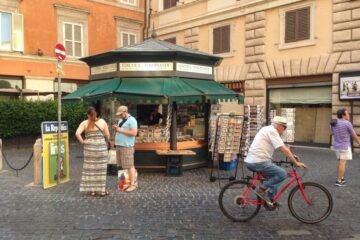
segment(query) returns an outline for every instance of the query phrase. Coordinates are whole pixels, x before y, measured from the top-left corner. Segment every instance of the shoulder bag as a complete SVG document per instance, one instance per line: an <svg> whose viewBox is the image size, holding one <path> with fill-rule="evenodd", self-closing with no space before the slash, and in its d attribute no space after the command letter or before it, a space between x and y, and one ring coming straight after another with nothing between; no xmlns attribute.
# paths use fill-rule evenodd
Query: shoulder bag
<svg viewBox="0 0 360 240"><path fill-rule="evenodd" d="M96 124L95 125L99 130L102 134L104 138L106 143L107 143L107 149L110 150L111 149L111 145L110 141L107 140L103 132L100 127Z"/></svg>

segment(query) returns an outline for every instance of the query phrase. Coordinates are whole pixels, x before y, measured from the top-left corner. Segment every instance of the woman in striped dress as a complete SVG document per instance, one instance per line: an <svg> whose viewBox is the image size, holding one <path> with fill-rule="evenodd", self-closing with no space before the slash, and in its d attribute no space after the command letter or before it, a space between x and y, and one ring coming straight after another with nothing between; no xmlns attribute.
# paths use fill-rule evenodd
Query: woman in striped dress
<svg viewBox="0 0 360 240"><path fill-rule="evenodd" d="M102 119L97 117L97 113L94 107L89 107L87 113L88 119L82 122L79 126L76 132L76 137L81 144L84 144L84 162L81 181L80 186L80 192L88 192L92 196L96 196L96 192L100 192L100 196L105 196L109 194L106 190L106 184L107 164L109 156L107 146L107 142L110 136L108 127L106 122ZM85 133L85 139L81 136L84 131Z"/></svg>

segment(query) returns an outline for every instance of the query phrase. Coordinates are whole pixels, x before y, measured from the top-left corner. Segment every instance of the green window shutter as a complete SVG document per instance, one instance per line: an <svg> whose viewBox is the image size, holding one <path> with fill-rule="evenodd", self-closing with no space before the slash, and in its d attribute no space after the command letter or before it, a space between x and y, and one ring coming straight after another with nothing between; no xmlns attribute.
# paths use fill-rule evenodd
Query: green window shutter
<svg viewBox="0 0 360 240"><path fill-rule="evenodd" d="M12 15L12 24L13 28L12 37L12 49L15 51L24 51L24 33L23 20L23 16L22 14L14 13Z"/></svg>

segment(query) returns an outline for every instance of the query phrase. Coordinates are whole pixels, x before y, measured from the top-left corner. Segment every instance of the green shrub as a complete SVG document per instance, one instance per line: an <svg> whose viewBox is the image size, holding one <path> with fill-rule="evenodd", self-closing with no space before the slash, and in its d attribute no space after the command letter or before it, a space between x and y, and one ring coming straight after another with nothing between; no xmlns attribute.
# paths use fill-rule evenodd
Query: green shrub
<svg viewBox="0 0 360 240"><path fill-rule="evenodd" d="M4 138L27 135L41 135L41 122L48 121L57 121L57 101L52 100L42 101L12 100L0 100L0 138ZM69 134L74 133L79 123L85 119L87 106L85 103L78 103L74 104L70 104L62 105L62 121L68 121L69 127Z"/></svg>

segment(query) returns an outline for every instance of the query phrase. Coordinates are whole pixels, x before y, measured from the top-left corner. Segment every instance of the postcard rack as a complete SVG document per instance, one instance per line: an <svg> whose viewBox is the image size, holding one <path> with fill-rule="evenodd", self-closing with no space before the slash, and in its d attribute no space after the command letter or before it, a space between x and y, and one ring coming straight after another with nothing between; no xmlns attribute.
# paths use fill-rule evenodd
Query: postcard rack
<svg viewBox="0 0 360 240"><path fill-rule="evenodd" d="M248 131L244 127L244 118L242 115L228 114L218 114L216 115L210 116L209 129L209 150L211 153L211 168L210 181L214 182L217 180L228 180L230 181L236 179L240 154L241 139L244 131ZM213 174L216 168L217 174Z"/></svg>

